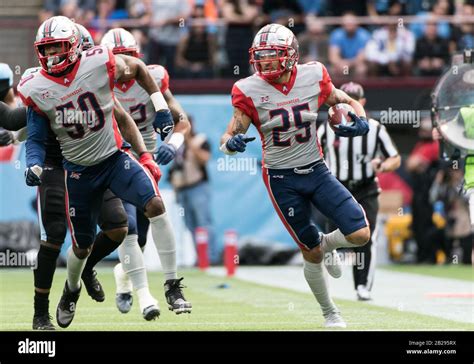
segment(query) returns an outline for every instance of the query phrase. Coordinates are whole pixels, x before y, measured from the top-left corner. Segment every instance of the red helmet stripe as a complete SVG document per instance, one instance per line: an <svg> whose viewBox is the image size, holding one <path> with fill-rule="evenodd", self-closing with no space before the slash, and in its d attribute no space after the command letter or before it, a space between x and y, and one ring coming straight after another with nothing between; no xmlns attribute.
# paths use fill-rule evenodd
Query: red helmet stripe
<svg viewBox="0 0 474 364"><path fill-rule="evenodd" d="M51 37L51 30L53 19L51 19L47 21L44 27L43 34L44 37Z"/></svg>
<svg viewBox="0 0 474 364"><path fill-rule="evenodd" d="M260 45L265 46L268 39L268 32L264 32L266 33L262 33L260 37Z"/></svg>

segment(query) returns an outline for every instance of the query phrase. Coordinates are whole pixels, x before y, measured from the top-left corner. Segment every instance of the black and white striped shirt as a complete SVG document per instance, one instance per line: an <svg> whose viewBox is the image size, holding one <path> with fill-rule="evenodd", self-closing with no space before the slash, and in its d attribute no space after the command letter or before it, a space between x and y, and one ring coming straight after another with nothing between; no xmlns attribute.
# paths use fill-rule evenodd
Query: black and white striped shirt
<svg viewBox="0 0 474 364"><path fill-rule="evenodd" d="M375 173L372 167L371 160L378 157L385 158L392 157L398 155L398 151L384 126L374 119L369 119L369 132L363 136L349 138L336 136L334 132L329 126L327 122L323 123L318 129L318 137L324 152L326 161L332 173L342 182L355 181L363 181L371 179L375 177Z"/></svg>

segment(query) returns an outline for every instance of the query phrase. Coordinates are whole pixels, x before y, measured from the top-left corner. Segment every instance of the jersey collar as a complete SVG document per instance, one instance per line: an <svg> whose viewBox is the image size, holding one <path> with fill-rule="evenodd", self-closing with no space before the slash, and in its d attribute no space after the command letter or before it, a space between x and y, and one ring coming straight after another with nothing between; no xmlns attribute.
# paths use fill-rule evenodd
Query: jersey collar
<svg viewBox="0 0 474 364"><path fill-rule="evenodd" d="M135 79L130 80L125 82L118 82L116 81L114 86L119 90L124 93L125 93L134 85L135 81Z"/></svg>
<svg viewBox="0 0 474 364"><path fill-rule="evenodd" d="M78 59L78 60L71 71L65 74L58 76L54 76L49 74L43 69L40 71L43 76L52 81L56 83L65 87L69 87L72 83L74 80L81 62L81 58Z"/></svg>
<svg viewBox="0 0 474 364"><path fill-rule="evenodd" d="M279 83L268 81L262 78L265 81L271 85L276 89L285 95L285 96L289 94L293 87L296 79L297 72L297 68L296 65L292 71L290 78L287 83Z"/></svg>

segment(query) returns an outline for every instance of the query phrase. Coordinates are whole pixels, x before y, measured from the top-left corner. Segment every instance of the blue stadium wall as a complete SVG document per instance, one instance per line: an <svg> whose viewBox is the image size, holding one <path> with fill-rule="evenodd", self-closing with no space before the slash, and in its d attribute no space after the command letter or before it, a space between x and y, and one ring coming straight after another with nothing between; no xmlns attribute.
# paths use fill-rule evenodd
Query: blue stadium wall
<svg viewBox="0 0 474 364"><path fill-rule="evenodd" d="M232 115L230 96L217 95L199 96L176 96L186 111L194 119L195 129L198 133L205 133L210 141L212 150L212 158L208 166L212 189L212 211L217 239L219 244L223 245L223 235L225 230L231 228L237 230L239 236L246 236L271 242L280 242L290 245L294 244L274 211L263 183L261 175L261 148L260 139L255 129L251 128L249 134L258 138L254 142L249 144L245 154L235 157L228 157L227 161L219 150L219 139ZM6 222L22 220L37 221L36 213L32 208L32 200L36 198L36 189L27 187L23 178L25 157L24 147L22 147L20 156L21 166L17 170L14 164L0 164L0 222ZM236 171L232 169L240 164L232 164L230 158L251 158L256 161L257 170ZM164 167L160 189L172 189L166 180L168 168ZM223 166L228 170L217 170Z"/></svg>

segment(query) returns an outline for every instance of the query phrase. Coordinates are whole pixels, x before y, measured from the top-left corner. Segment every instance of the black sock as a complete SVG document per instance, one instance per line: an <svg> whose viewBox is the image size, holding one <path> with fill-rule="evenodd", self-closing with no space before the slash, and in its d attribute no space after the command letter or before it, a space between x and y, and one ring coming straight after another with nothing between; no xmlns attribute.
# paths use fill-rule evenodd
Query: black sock
<svg viewBox="0 0 474 364"><path fill-rule="evenodd" d="M51 288L54 274L56 267L56 262L60 252L60 249L53 249L44 245L41 245L37 256L37 267L33 270L34 278L34 286L37 288L49 290ZM34 305L35 316L39 315L48 314L49 299L49 293L40 293L35 290Z"/></svg>
<svg viewBox="0 0 474 364"><path fill-rule="evenodd" d="M110 239L107 235L101 232L96 237L92 251L88 258L84 269L84 273L90 273L96 264L115 250L119 246L121 242L115 242Z"/></svg>
<svg viewBox="0 0 474 364"><path fill-rule="evenodd" d="M41 293L35 290L34 301L34 316L40 316L42 315L49 314L49 292L47 293Z"/></svg>

